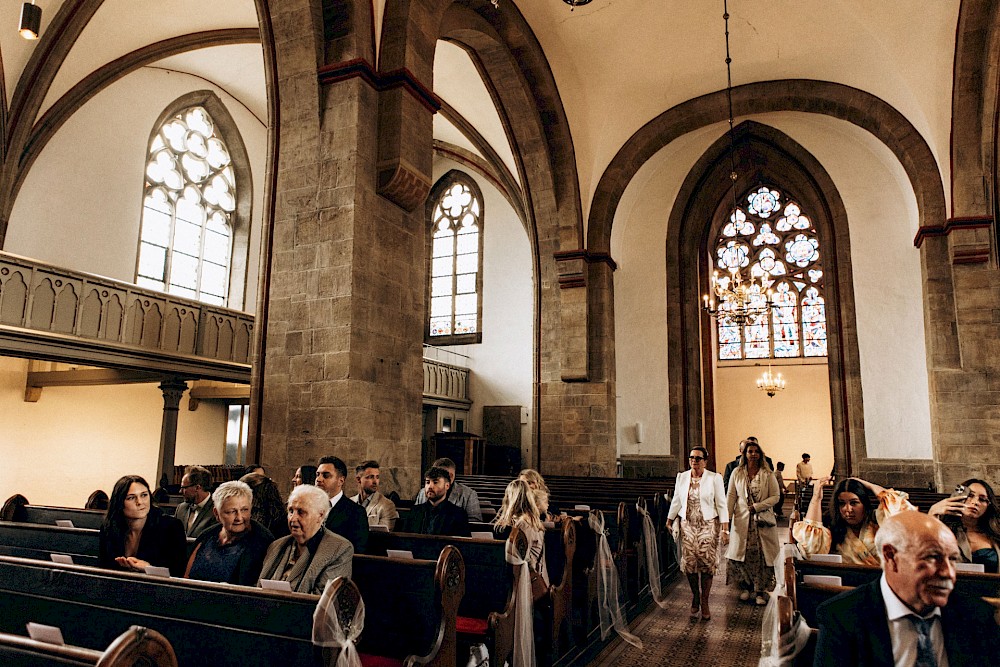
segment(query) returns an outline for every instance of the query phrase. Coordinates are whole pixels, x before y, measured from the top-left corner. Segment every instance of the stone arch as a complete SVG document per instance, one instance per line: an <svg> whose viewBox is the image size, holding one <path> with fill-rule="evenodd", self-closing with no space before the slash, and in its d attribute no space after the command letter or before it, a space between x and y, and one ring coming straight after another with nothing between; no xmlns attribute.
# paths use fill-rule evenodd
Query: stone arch
<svg viewBox="0 0 1000 667"><path fill-rule="evenodd" d="M952 215L962 217L985 216L995 217L997 205L997 169L996 142L998 134L998 93L1000 89L1000 15L993 0L964 0L960 6L956 36L952 105L951 177L952 185ZM983 182L984 175L988 175L989 182Z"/></svg>
<svg viewBox="0 0 1000 667"><path fill-rule="evenodd" d="M841 84L826 81L792 79L750 83L733 88L733 112L737 117L779 111L793 111L828 115L851 123L871 133L889 148L901 163L910 181L916 198L920 226L942 224L946 217L944 190L937 162L926 141L904 115L883 100L867 92ZM589 217L588 248L591 252L608 252L616 208L626 187L638 170L652 155L678 137L703 127L727 120L726 90L719 90L684 102L662 113L637 131L621 148L606 169L596 189Z"/></svg>
<svg viewBox="0 0 1000 667"><path fill-rule="evenodd" d="M780 183L811 213L825 254L826 274L835 278L827 282L828 359L835 462L838 471L853 471L865 454L863 412L847 212L831 177L813 155L784 133L754 121L744 121L734 131L736 166L741 191L762 180ZM711 451L715 451L711 412L713 391L711 335L704 335L705 317L701 312L700 296L710 277L709 247L715 227L705 220L718 220L731 204L730 169L730 136L720 137L698 160L682 184L669 217L666 247L668 321L667 325L669 402L672 407L670 443L706 443Z"/></svg>

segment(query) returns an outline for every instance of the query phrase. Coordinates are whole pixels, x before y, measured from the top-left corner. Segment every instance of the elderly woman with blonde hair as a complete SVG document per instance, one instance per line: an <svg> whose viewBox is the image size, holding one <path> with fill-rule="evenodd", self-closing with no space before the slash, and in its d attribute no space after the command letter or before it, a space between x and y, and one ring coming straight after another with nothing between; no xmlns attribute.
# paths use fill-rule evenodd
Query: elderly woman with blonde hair
<svg viewBox="0 0 1000 667"><path fill-rule="evenodd" d="M185 574L186 578L250 586L256 586L268 547L274 539L272 533L264 526L251 518L253 495L249 485L240 481L229 481L220 485L212 495L214 514L219 523L208 528L200 535L188 562Z"/></svg>

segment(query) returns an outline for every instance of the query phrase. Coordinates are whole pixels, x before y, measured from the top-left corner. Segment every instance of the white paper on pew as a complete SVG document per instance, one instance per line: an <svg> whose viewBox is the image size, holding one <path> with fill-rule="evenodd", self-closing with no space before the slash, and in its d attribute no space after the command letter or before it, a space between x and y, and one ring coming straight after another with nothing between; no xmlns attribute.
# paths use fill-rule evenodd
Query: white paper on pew
<svg viewBox="0 0 1000 667"><path fill-rule="evenodd" d="M372 532L389 532L388 527L383 525L370 525L368 529Z"/></svg>
<svg viewBox="0 0 1000 667"><path fill-rule="evenodd" d="M67 554L52 553L50 556L52 562L63 564L68 564L72 565L74 562L71 556Z"/></svg>
<svg viewBox="0 0 1000 667"><path fill-rule="evenodd" d="M288 592L292 592L290 582L282 580L261 579L260 584L263 589Z"/></svg>
<svg viewBox="0 0 1000 667"><path fill-rule="evenodd" d="M149 565L144 568L144 572L149 575L167 578L171 576L168 568L164 567Z"/></svg>
<svg viewBox="0 0 1000 667"><path fill-rule="evenodd" d="M387 549L387 556L393 558L414 559L412 551L408 550L399 550Z"/></svg>
<svg viewBox="0 0 1000 667"><path fill-rule="evenodd" d="M56 526L66 528L74 528L75 526L71 520L56 520L55 523Z"/></svg>
<svg viewBox="0 0 1000 667"><path fill-rule="evenodd" d="M61 631L59 627L28 622L26 625L29 636L33 640L61 646L65 645Z"/></svg>
<svg viewBox="0 0 1000 667"><path fill-rule="evenodd" d="M576 510L581 510L588 511L592 508L588 505L584 504L578 504L574 506L575 511Z"/></svg>
<svg viewBox="0 0 1000 667"><path fill-rule="evenodd" d="M841 576L821 575L803 575L803 583L808 584L815 584L839 586L843 585Z"/></svg>
<svg viewBox="0 0 1000 667"><path fill-rule="evenodd" d="M979 563L954 563L955 570L958 572L985 572L985 568L983 564Z"/></svg>
<svg viewBox="0 0 1000 667"><path fill-rule="evenodd" d="M547 529L551 529L555 528L555 523L552 521L544 521L543 523L543 527Z"/></svg>
<svg viewBox="0 0 1000 667"><path fill-rule="evenodd" d="M809 557L810 561L825 563L843 563L843 557L839 554L815 554Z"/></svg>
<svg viewBox="0 0 1000 667"><path fill-rule="evenodd" d="M492 532L483 531L481 532L472 532L470 536L474 539L489 540L495 540L494 536Z"/></svg>

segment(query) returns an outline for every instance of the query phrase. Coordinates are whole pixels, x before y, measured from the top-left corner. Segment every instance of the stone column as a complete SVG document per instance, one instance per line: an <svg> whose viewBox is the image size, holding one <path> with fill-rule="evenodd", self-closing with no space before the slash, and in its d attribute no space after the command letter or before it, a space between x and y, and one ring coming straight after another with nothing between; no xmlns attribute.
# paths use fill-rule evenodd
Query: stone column
<svg viewBox="0 0 1000 667"><path fill-rule="evenodd" d="M161 434L155 486L165 486L173 482L179 404L184 392L188 389L187 383L177 378L171 378L160 383L159 387L163 395L164 404L161 428Z"/></svg>

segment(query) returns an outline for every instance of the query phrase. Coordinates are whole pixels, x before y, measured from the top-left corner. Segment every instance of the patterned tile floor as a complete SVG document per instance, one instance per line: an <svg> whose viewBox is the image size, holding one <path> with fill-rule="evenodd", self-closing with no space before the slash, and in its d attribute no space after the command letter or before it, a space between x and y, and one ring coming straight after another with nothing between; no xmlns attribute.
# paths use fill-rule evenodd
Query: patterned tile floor
<svg viewBox="0 0 1000 667"><path fill-rule="evenodd" d="M725 586L720 581L711 594L713 620L707 621L689 619L690 590L685 579L677 577L666 592L667 607L663 609L655 606L631 624L632 632L642 639L644 646L642 651L618 639L609 646L590 663L590 667L646 667L650 665L669 665L706 667L753 666L758 664L760 653L761 626L764 608L739 601L735 589Z"/></svg>
<svg viewBox="0 0 1000 667"><path fill-rule="evenodd" d="M688 667L749 667L758 665L761 648L761 629L764 607L739 601L737 587L724 585L724 577L717 577L711 596L712 619L708 621L690 620L689 615L691 595L686 579L679 574L664 592L668 607L662 609L656 605L631 623L630 628L644 643L643 649L638 649L619 639L615 640L590 663L588 667L647 667L651 665L674 665ZM779 527L779 541L783 544L788 538L787 522L780 522Z"/></svg>

